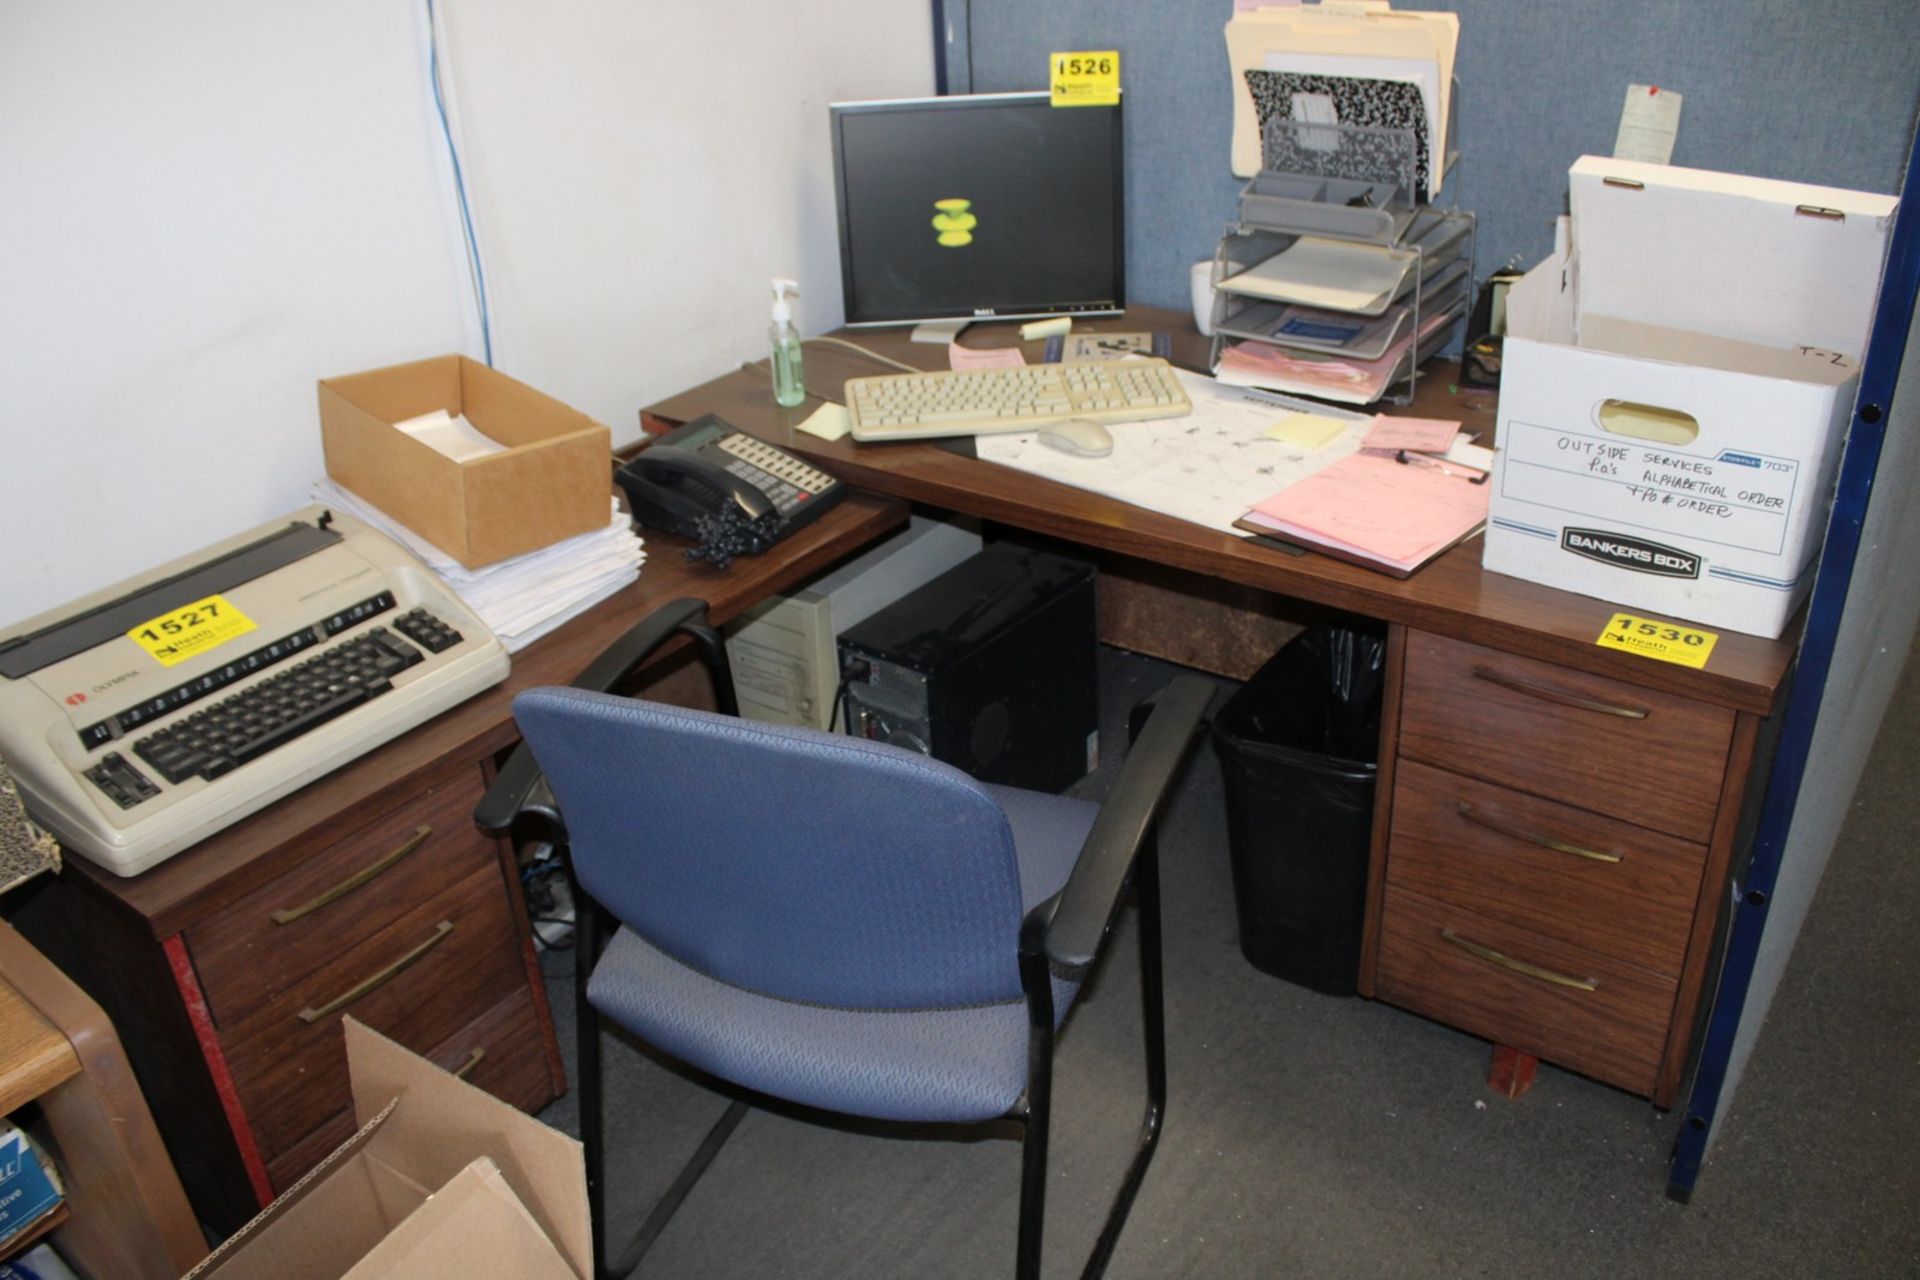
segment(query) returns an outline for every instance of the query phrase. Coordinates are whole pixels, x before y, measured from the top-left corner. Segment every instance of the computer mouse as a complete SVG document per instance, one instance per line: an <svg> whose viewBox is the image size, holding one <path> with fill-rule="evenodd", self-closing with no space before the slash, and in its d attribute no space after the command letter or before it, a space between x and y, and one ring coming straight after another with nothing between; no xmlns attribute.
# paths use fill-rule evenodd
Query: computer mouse
<svg viewBox="0 0 1920 1280"><path fill-rule="evenodd" d="M1114 441L1107 429L1098 422L1082 419L1070 419L1040 427L1038 437L1043 444L1072 455L1084 457L1104 457L1111 453Z"/></svg>

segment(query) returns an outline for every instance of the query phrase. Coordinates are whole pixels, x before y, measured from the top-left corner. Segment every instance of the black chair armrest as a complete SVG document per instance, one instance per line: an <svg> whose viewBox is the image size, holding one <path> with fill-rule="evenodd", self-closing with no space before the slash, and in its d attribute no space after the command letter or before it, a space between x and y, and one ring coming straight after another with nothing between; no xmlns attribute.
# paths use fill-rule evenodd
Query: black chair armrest
<svg viewBox="0 0 1920 1280"><path fill-rule="evenodd" d="M1155 698L1156 706L1132 746L1111 791L1091 829L1068 881L1051 902L1052 910L1041 941L1052 969L1065 978L1088 969L1120 906L1138 856L1164 804L1177 771L1191 749L1216 687L1202 675L1182 674Z"/></svg>
<svg viewBox="0 0 1920 1280"><path fill-rule="evenodd" d="M703 659L714 679L716 700L726 714L738 714L723 641L707 621L706 602L696 598L682 598L665 604L634 625L592 661L570 687L605 693L618 687L663 644L676 635L687 634L700 643ZM507 830L519 813L529 808L529 801L543 774L525 744L516 747L473 813L475 823L485 831ZM543 799L532 807L545 811L551 808L550 799Z"/></svg>

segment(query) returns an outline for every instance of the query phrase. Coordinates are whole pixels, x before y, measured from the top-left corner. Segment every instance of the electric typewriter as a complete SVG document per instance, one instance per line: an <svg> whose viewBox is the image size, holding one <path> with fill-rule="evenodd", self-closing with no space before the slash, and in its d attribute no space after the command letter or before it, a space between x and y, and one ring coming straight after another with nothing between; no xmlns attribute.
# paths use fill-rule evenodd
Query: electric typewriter
<svg viewBox="0 0 1920 1280"><path fill-rule="evenodd" d="M0 744L30 811L68 849L121 876L132 876L505 678L510 662L502 645L444 584L398 543L363 523L312 506L0 632Z"/></svg>

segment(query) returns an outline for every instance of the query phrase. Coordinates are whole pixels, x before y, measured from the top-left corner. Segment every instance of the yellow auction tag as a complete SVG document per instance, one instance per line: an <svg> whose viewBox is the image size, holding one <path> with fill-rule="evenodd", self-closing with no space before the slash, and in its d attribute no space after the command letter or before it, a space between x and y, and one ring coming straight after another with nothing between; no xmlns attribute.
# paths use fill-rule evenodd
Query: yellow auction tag
<svg viewBox="0 0 1920 1280"><path fill-rule="evenodd" d="M156 617L130 630L127 635L164 666L170 667L218 647L226 642L256 629L256 624L220 595L213 595Z"/></svg>
<svg viewBox="0 0 1920 1280"><path fill-rule="evenodd" d="M1050 57L1051 104L1056 107L1069 106L1110 105L1119 102L1120 88L1119 55L1117 51L1053 53Z"/></svg>
<svg viewBox="0 0 1920 1280"><path fill-rule="evenodd" d="M1620 649L1658 660L1699 668L1704 667L1717 641L1717 634L1680 626L1672 623L1642 618L1632 614L1620 613L1613 616L1596 642L1601 647Z"/></svg>

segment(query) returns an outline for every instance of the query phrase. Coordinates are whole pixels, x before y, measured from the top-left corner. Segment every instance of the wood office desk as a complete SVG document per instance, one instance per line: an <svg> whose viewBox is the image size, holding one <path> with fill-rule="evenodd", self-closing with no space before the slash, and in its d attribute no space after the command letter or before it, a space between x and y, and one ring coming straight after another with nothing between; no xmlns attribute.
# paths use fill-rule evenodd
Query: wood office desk
<svg viewBox="0 0 1920 1280"><path fill-rule="evenodd" d="M767 554L737 559L727 573L685 562L681 539L649 534L641 581L515 655L507 680L135 878L120 879L70 855L64 872L10 898L11 920L106 1008L128 1045L136 1073L198 1215L221 1231L239 1225L353 1131L339 1019L347 1012L524 1109L538 1109L566 1087L511 848L475 829L471 817L498 755L517 741L510 700L522 688L569 682L627 628L670 599L701 597L718 623L815 575L906 520L905 504L856 492Z"/></svg>
<svg viewBox="0 0 1920 1280"><path fill-rule="evenodd" d="M1482 570L1476 537L1402 581L1312 554L1291 556L1189 523L973 458L963 444L826 442L794 429L820 402L779 409L763 369L747 368L649 407L642 424L655 431L710 411L862 487L1085 547L1103 571L1166 583L1209 602L1229 583L1245 611L1288 617L1304 602L1373 617L1389 624L1389 664L1361 978L1362 991L1671 1105L1689 1058L1727 880L1745 838L1741 829L1766 723L1781 697L1795 644L1724 633L1704 671L1599 648L1595 641L1618 606ZM1122 317L1077 323L1076 332L1171 331L1177 364L1207 368L1207 343L1180 312L1135 308ZM1461 395L1443 364L1424 377L1412 413L1460 419L1492 444L1492 395ZM808 388L838 399L844 378L887 372L887 367L831 345L806 347ZM893 330L840 335L913 365L944 368L947 353ZM973 327L966 346L1019 346L1016 325ZM1041 359L1038 342L1024 344L1029 363Z"/></svg>

